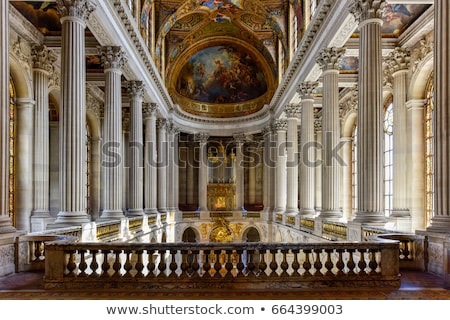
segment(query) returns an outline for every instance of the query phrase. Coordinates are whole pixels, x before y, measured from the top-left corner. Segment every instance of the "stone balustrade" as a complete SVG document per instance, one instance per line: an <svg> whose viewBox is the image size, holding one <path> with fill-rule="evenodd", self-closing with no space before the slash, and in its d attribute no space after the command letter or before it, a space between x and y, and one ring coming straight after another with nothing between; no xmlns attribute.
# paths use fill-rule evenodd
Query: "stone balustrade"
<svg viewBox="0 0 450 320"><path fill-rule="evenodd" d="M343 286L356 288L371 287L398 288L400 284L399 265L399 245L397 241L384 240L379 242L365 242L361 243L343 242L304 244L258 243L217 243L213 244L189 243L77 243L62 241L46 243L45 276L45 288L50 289L69 289L94 288L98 289L129 288L151 290L192 289L261 290L299 290L303 288L322 287L339 287Z"/></svg>

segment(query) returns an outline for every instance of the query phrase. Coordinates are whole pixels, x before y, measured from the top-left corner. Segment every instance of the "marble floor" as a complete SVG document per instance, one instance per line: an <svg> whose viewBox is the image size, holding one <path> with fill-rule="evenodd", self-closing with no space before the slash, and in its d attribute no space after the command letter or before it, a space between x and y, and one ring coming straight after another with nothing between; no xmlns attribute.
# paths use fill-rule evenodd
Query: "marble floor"
<svg viewBox="0 0 450 320"><path fill-rule="evenodd" d="M400 289L394 291L381 288L367 289L321 289L294 291L268 291L260 292L256 291L244 292L223 292L213 291L183 292L165 291L154 293L135 291L122 291L118 289L111 291L94 291L90 290L80 291L66 291L44 290L43 272L23 272L0 278L0 300L24 300L49 299L62 300L66 299L79 300L89 299L118 300L146 300L150 299L159 300L177 299L182 300L226 300L245 299L252 300L256 299L261 300L348 300L386 299L439 300L450 300L450 288L444 288L442 279L433 274L410 271L402 272Z"/></svg>

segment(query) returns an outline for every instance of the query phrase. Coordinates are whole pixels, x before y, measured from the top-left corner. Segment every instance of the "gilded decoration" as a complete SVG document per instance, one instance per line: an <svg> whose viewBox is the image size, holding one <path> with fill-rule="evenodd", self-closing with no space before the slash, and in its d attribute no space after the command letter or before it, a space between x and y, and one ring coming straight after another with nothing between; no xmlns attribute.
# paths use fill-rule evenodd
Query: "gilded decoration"
<svg viewBox="0 0 450 320"><path fill-rule="evenodd" d="M200 230L203 239L208 238L208 233L210 242L231 242L236 239L240 239L243 227L242 223L231 224L230 222L221 217L215 219L213 223L206 224L204 223L200 225Z"/></svg>

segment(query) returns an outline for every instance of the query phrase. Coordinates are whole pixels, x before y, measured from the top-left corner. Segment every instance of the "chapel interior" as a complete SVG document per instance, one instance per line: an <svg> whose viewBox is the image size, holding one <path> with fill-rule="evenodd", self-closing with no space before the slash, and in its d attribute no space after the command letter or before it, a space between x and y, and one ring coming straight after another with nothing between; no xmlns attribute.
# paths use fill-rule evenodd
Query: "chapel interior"
<svg viewBox="0 0 450 320"><path fill-rule="evenodd" d="M107 289L116 286L129 290L190 290L206 288L256 291L324 287L399 288L404 269L436 277L444 289L450 287L450 92L450 2L441 0L167 0L78 0L32 1L0 0L0 179L0 283L12 275L40 270L47 290Z"/></svg>

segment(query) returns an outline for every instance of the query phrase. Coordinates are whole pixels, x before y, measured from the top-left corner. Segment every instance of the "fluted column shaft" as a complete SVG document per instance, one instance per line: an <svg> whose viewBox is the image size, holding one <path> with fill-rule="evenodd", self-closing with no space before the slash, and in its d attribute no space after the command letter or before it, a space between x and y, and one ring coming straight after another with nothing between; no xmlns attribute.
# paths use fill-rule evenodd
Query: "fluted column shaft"
<svg viewBox="0 0 450 320"><path fill-rule="evenodd" d="M435 39L434 43L435 47L434 64L434 99L435 103L434 118L434 191L434 215L428 230L436 232L449 232L450 228L450 154L449 150L450 142L450 92L448 89L450 85L450 75L449 71L450 67L450 40L449 36L450 30L450 21L449 17L450 3L447 1L435 0Z"/></svg>
<svg viewBox="0 0 450 320"><path fill-rule="evenodd" d="M143 159L144 142L143 139L143 122L142 105L145 86L142 81L130 81L128 84L128 91L130 98L130 139L129 143L130 161L129 194L130 193L128 215L135 216L139 216L144 214L144 202L143 198L144 194Z"/></svg>
<svg viewBox="0 0 450 320"><path fill-rule="evenodd" d="M10 79L9 56L9 51L6 49L9 48L9 0L0 0L0 46L2 49L0 53L0 180L0 234L5 233L14 232L15 229L9 216L9 116L10 104L9 87Z"/></svg>
<svg viewBox="0 0 450 320"><path fill-rule="evenodd" d="M207 204L207 191L208 175L207 177L208 170L207 147L208 135L204 134L200 134L197 138L199 141L199 175L198 180L199 189L198 193L199 199L199 211L208 211Z"/></svg>
<svg viewBox="0 0 450 320"><path fill-rule="evenodd" d="M383 81L382 68L382 46L381 42L382 10L387 2L378 0L354 0L355 2L352 12L360 22L359 28L360 32L359 74L358 119L357 164L358 206L354 221L362 223L380 223L385 222L384 209L384 173L383 161L384 143L383 120L384 116L382 90Z"/></svg>
<svg viewBox="0 0 450 320"><path fill-rule="evenodd" d="M301 185L300 188L300 215L314 215L315 213L314 207L315 181L315 151L313 147L313 143L315 139L314 134L314 98L318 84L317 82L304 82L297 88L301 98L301 117L300 140L300 160L299 164L300 180Z"/></svg>
<svg viewBox="0 0 450 320"><path fill-rule="evenodd" d="M406 104L408 119L408 127L407 136L410 137L409 142L409 148L408 152L409 158L408 183L409 197L411 220L412 220L411 227L412 230L422 230L426 228L425 205L425 183L424 174L426 166L425 161L424 154L426 154L424 118L424 111L427 100L409 100Z"/></svg>
<svg viewBox="0 0 450 320"><path fill-rule="evenodd" d="M298 154L298 121L300 114L300 106L296 105L287 105L285 111L287 118L287 143L286 147L287 151L287 193L286 212L289 213L296 214L299 212L298 207Z"/></svg>
<svg viewBox="0 0 450 320"><path fill-rule="evenodd" d="M263 180L264 184L263 195L264 193L263 200L264 210L267 212L272 212L274 208L275 183L275 179L276 157L275 159L276 144L275 140L274 133L272 126L267 126L264 131L264 163Z"/></svg>
<svg viewBox="0 0 450 320"><path fill-rule="evenodd" d="M236 167L235 165L236 173L236 206L235 210L240 211L244 210L244 157L243 150L245 139L244 134L234 135L234 139L236 144Z"/></svg>
<svg viewBox="0 0 450 320"><path fill-rule="evenodd" d="M157 104L145 104L143 108L145 120L145 160L144 168L145 172L145 194L144 198L145 204L145 214L153 214L157 213L158 202L157 193L158 188L157 169L157 148L156 118Z"/></svg>
<svg viewBox="0 0 450 320"><path fill-rule="evenodd" d="M158 132L157 137L158 141L157 160L158 165L157 169L158 189L158 211L161 213L167 212L167 179L168 181L167 172L168 163L167 136L167 120L163 119L157 119L157 128Z"/></svg>
<svg viewBox="0 0 450 320"><path fill-rule="evenodd" d="M87 215L85 205L86 191L85 187L86 179L84 170L85 166L86 112L85 35L86 21L89 15L94 9L90 1L81 1L57 0L62 25L61 58L61 90L60 123L60 194L61 201L60 210L55 223L60 224L78 225L90 221Z"/></svg>
<svg viewBox="0 0 450 320"><path fill-rule="evenodd" d="M22 230L31 231L30 216L33 204L30 200L33 196L33 129L34 125L33 123L34 101L30 99L16 99L16 129L15 150L16 154L21 156L15 158L15 204L16 228Z"/></svg>
<svg viewBox="0 0 450 320"><path fill-rule="evenodd" d="M322 210L319 217L326 218L338 219L342 217L342 213L340 209L340 173L341 165L338 160L340 159L336 153L340 144L339 94L339 70L341 59L346 49L340 48L326 48L321 50L316 60L322 69L323 83L323 97L322 128L323 130L322 141L323 163L322 168Z"/></svg>
<svg viewBox="0 0 450 320"><path fill-rule="evenodd" d="M103 153L107 153L106 157L113 155L111 159L105 159L104 164L104 201L102 219L119 219L124 217L123 210L123 173L122 164L124 160L124 155L122 154L123 146L122 123L122 114L121 77L122 73L121 69L125 61L124 53L120 46L106 46L98 48L101 56L104 67L105 79L105 100Z"/></svg>
<svg viewBox="0 0 450 320"><path fill-rule="evenodd" d="M407 164L409 159L407 147L407 136L405 133L407 129L407 113L406 109L407 91L407 79L410 57L408 50L401 48L396 48L389 56L386 62L388 66L389 70L393 77L393 103L394 107L393 112L394 123L393 128L393 189L393 208L391 216L396 217L402 217L409 216L408 195L408 185L407 181L409 169Z"/></svg>
<svg viewBox="0 0 450 320"><path fill-rule="evenodd" d="M253 156L251 156L251 161L249 162L248 175L248 185L249 183L248 190L248 200L249 204L255 204L256 202L256 168L258 164L257 162L257 158ZM256 145L251 149L254 154L257 150Z"/></svg>
<svg viewBox="0 0 450 320"><path fill-rule="evenodd" d="M168 202L168 209L171 211L178 211L178 180L178 164L177 160L178 150L178 129L172 123L168 128L168 174L167 178L169 182L167 185Z"/></svg>
<svg viewBox="0 0 450 320"><path fill-rule="evenodd" d="M187 174L186 193L186 203L190 205L194 204L195 203L194 194L195 180L194 182L194 154L195 148L193 143L189 141L187 151L187 165L186 169L187 171L186 176Z"/></svg>
<svg viewBox="0 0 450 320"><path fill-rule="evenodd" d="M315 148L315 164L316 162L314 173L315 171L315 210L317 211L321 210L322 206L322 167L323 163L322 158L322 148ZM321 145L322 141L322 123L321 119L315 119L314 125L315 127L315 139L316 145Z"/></svg>
<svg viewBox="0 0 450 320"><path fill-rule="evenodd" d="M32 49L33 62L34 66L33 71L34 95L35 99L34 118L34 145L39 147L34 149L34 158L33 185L34 189L33 206L32 216L49 217L49 76L53 69L53 64L57 58L55 54L44 46L37 46Z"/></svg>
<svg viewBox="0 0 450 320"><path fill-rule="evenodd" d="M343 212L343 216L346 221L351 220L352 212L352 159L352 153L353 137L344 137L341 139L342 147L342 157L344 164L342 171L342 190L343 206L342 204Z"/></svg>
<svg viewBox="0 0 450 320"><path fill-rule="evenodd" d="M287 120L279 120L274 123L274 127L277 133L277 140L276 157L277 161L276 172L276 186L275 211L278 213L283 213L286 211L286 207L287 195L286 197L287 189L286 162L287 162L286 151L286 144Z"/></svg>

